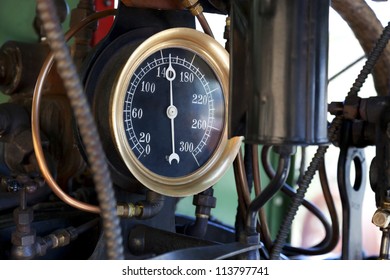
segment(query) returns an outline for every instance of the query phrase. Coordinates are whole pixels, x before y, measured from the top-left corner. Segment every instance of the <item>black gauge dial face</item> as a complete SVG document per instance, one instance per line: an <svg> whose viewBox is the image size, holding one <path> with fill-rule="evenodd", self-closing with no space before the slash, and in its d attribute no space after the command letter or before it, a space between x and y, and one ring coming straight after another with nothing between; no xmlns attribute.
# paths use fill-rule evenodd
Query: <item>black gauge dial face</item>
<svg viewBox="0 0 390 280"><path fill-rule="evenodd" d="M173 47L159 50L145 58L132 74L124 99L123 110L123 123L127 141L131 150L144 167L158 175L175 178L188 175L198 170L211 158L220 141L224 131L225 115L225 102L221 84L213 70L200 55L184 48Z"/></svg>

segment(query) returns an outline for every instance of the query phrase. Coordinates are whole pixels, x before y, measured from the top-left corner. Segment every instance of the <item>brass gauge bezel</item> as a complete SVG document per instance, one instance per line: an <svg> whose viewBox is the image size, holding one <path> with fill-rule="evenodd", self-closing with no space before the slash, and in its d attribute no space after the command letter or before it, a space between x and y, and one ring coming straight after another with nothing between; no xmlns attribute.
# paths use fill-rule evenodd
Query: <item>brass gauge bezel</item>
<svg viewBox="0 0 390 280"><path fill-rule="evenodd" d="M135 178L148 188L161 194L177 197L192 195L200 192L215 184L221 178L236 156L241 143L241 138L236 137L228 141L227 136L228 104L229 76L229 56L226 50L217 42L209 36L193 29L185 28L172 28L156 34L145 41L133 52L120 73L113 91L110 107L111 108L110 117L111 131L115 141L116 146L124 162ZM123 116L123 106L127 89L131 79L134 73L141 63L158 50L175 47L189 50L202 58L211 68L218 78L222 88L225 102L225 116L224 126L220 142L209 160L196 171L185 176L172 178L156 174L145 167L136 157L132 151L126 137Z"/></svg>

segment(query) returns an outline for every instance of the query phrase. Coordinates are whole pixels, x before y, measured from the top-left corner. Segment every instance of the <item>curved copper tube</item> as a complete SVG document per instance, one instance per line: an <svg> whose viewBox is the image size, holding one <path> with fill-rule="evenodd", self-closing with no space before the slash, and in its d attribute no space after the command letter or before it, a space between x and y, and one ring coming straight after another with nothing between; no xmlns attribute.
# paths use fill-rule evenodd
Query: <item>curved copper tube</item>
<svg viewBox="0 0 390 280"><path fill-rule="evenodd" d="M39 113L43 84L53 64L54 60L53 53L50 53L43 65L38 77L33 96L32 109L32 117L31 121L33 145L39 167L46 182L55 194L64 202L71 206L84 211L94 213L100 213L99 207L91 204L85 203L75 199L64 192L52 176L46 162L43 151L41 142L40 131ZM69 30L65 35L65 40L67 41L76 34L76 33L87 25L101 18L114 15L116 14L116 10L108 10L99 12L87 17Z"/></svg>
<svg viewBox="0 0 390 280"><path fill-rule="evenodd" d="M240 191L243 197L243 201L244 201L246 208L250 205L251 201L248 184L247 181L246 177L246 173L244 164L243 157L241 150L239 150L239 151L234 162L234 167L235 175L237 178L239 183L238 186L240 187Z"/></svg>
<svg viewBox="0 0 390 280"><path fill-rule="evenodd" d="M196 16L201 26L205 33L213 38L214 38L214 36L209 24L203 13L203 12Z"/></svg>
<svg viewBox="0 0 390 280"><path fill-rule="evenodd" d="M243 221L245 221L247 213L247 209L250 203L250 198L246 180L245 175L245 168L243 163L242 154L241 150L240 149L233 163L234 173L235 180L239 203L238 204L242 217Z"/></svg>

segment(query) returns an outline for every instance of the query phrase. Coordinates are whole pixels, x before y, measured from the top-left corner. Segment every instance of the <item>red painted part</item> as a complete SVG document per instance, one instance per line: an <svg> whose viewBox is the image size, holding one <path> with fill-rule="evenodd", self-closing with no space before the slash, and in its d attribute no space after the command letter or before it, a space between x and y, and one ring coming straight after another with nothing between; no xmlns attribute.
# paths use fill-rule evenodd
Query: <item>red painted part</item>
<svg viewBox="0 0 390 280"><path fill-rule="evenodd" d="M95 45L107 35L112 25L114 20L114 16L110 16L99 20L97 30L95 31L92 43L93 47ZM109 9L113 9L115 4L115 0L95 0L95 8L97 12Z"/></svg>

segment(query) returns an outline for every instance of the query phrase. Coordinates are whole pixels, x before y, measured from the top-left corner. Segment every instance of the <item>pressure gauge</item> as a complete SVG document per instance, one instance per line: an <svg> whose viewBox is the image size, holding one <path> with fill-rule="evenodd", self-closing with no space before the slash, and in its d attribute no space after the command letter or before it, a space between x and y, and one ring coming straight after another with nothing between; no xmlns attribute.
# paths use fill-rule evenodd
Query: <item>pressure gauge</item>
<svg viewBox="0 0 390 280"><path fill-rule="evenodd" d="M113 92L111 102L111 124L113 135L119 154L130 171L140 182L150 189L169 196L183 196L197 193L215 184L227 169L234 159L240 146L241 139L237 138L227 141L227 107L229 64L228 54L214 39L196 30L185 28L175 28L160 32L142 43L131 55L120 74Z"/></svg>

